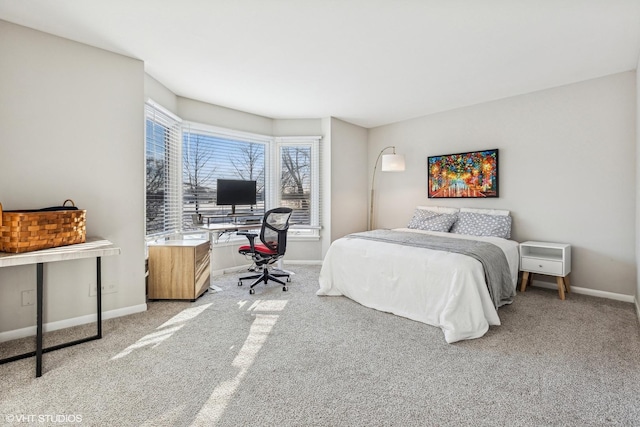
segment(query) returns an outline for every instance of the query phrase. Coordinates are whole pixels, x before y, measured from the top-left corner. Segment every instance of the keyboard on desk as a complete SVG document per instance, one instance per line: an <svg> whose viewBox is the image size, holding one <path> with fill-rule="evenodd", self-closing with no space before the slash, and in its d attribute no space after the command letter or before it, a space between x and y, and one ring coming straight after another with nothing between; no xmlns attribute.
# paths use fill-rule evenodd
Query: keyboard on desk
<svg viewBox="0 0 640 427"><path fill-rule="evenodd" d="M257 219L245 219L240 222L240 224L245 225L252 225L254 224L258 226L261 224L261 220Z"/></svg>

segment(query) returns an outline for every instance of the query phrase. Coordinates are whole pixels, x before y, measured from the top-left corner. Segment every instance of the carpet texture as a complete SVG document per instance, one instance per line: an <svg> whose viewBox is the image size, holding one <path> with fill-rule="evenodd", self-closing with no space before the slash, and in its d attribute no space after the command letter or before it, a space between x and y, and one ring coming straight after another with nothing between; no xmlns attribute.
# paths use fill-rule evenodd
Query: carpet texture
<svg viewBox="0 0 640 427"><path fill-rule="evenodd" d="M344 297L315 297L320 266L297 266L287 293L278 284L258 285L256 295L249 295L247 286L237 287L237 273L216 278L213 283L223 291L204 295L194 303L173 301L149 302L149 311L103 322L104 338L44 355L44 375L34 379L35 358L0 365L0 424L13 425L31 415L41 425L144 426L504 426L640 426L640 330L633 304L574 294L560 302L556 292L535 287L517 295L513 304L499 309L502 326L492 327L483 338L446 345L440 329L364 307ZM45 334L45 346L94 333L90 325ZM31 338L0 344L0 358L33 348L35 341Z"/></svg>

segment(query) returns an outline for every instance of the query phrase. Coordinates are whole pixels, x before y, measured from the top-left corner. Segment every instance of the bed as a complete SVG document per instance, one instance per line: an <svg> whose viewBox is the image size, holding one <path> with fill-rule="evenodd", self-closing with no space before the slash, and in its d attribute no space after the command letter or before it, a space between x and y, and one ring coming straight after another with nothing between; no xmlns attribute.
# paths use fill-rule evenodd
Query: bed
<svg viewBox="0 0 640 427"><path fill-rule="evenodd" d="M326 254L320 274L318 296L345 296L367 307L394 314L441 328L447 343L482 337L492 325L501 325L497 311L500 306L511 303L516 291L519 258L517 242L510 240L511 218L508 211L461 208L418 207L407 228L355 233L334 241ZM489 250L491 257L487 260L477 256L474 251L458 250L459 245ZM494 276L487 276L492 270ZM498 276L500 283L495 283Z"/></svg>

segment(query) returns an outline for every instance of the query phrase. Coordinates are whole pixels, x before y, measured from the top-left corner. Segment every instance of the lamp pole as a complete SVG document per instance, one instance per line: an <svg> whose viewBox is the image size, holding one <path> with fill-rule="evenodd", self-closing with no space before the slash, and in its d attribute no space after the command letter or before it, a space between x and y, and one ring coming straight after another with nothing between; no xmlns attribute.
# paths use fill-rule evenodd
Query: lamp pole
<svg viewBox="0 0 640 427"><path fill-rule="evenodd" d="M371 184L370 207L369 221L368 230L372 230L374 225L374 188L376 172L378 163L385 150L389 149L393 149L393 155L395 155L395 146L387 146L381 150L378 156L374 165L372 180Z"/></svg>

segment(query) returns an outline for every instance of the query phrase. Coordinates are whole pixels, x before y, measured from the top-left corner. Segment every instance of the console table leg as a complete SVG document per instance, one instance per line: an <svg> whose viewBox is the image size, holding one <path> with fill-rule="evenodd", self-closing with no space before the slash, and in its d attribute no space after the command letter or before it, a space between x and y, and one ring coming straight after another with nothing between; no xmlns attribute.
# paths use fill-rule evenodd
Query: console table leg
<svg viewBox="0 0 640 427"><path fill-rule="evenodd" d="M102 319L101 300L102 296L101 287L101 257L97 257L96 260L97 282L97 338L100 339L102 338Z"/></svg>
<svg viewBox="0 0 640 427"><path fill-rule="evenodd" d="M36 345L36 377L40 377L42 374L42 365L43 343L43 263L37 263L37 299L36 303L37 307L37 322Z"/></svg>

